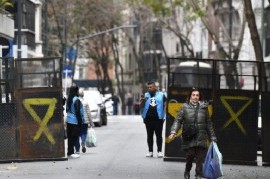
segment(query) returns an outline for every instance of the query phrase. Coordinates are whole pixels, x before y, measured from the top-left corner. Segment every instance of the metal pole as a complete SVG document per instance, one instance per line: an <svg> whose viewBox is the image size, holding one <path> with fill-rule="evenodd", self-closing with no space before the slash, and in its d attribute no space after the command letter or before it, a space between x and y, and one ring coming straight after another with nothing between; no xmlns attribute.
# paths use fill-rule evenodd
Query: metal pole
<svg viewBox="0 0 270 179"><path fill-rule="evenodd" d="M262 0L262 5L261 9L262 7L261 14L261 41L263 53L263 57L265 57L265 50L264 47L265 49L264 44L264 32L265 34L264 27L264 7L265 3L264 5L264 0Z"/></svg>
<svg viewBox="0 0 270 179"><path fill-rule="evenodd" d="M21 47L22 31L21 33L22 27L22 4L21 0L17 0L17 21L18 25L17 30L17 58L21 58Z"/></svg>
<svg viewBox="0 0 270 179"><path fill-rule="evenodd" d="M73 46L80 40L91 38L96 36L110 32L121 29L126 28L133 28L138 26L136 25L124 25L122 26L121 26L110 29L104 31L98 32L94 34L90 34L79 38L75 40L73 44L71 45Z"/></svg>
<svg viewBox="0 0 270 179"><path fill-rule="evenodd" d="M67 64L67 56L66 52L67 44L67 21L66 17L67 11L67 1L65 1L64 14L65 12L64 17L64 30L63 34L64 33L63 35L64 37L63 56L64 59L62 60L66 63L64 64Z"/></svg>
<svg viewBox="0 0 270 179"><path fill-rule="evenodd" d="M43 52L44 50L44 55L47 56L48 56L48 51L49 53L48 46L48 0L45 0L44 9L44 27L45 35L43 35L44 45Z"/></svg>
<svg viewBox="0 0 270 179"><path fill-rule="evenodd" d="M67 73L68 75L68 70L66 70L64 71L65 75L65 83L64 88L65 98L67 95L67 75L68 77Z"/></svg>
<svg viewBox="0 0 270 179"><path fill-rule="evenodd" d="M76 49L77 51L78 54L78 44L80 40L87 39L103 34L117 30L125 28L133 28L138 26L136 25L124 25L122 26L121 26L105 30L105 31L98 32L94 34L90 34L82 37L78 37L78 38L74 40L73 44L70 46L73 47L76 43L77 45ZM74 74L76 63L76 59L78 58L75 58L73 65L72 63L73 67L73 71L74 69L73 73ZM72 78L73 81L74 76L73 74Z"/></svg>
<svg viewBox="0 0 270 179"><path fill-rule="evenodd" d="M2 47L0 44L0 83L2 83ZM2 87L0 87L0 91L1 97L0 103L2 103Z"/></svg>
<svg viewBox="0 0 270 179"><path fill-rule="evenodd" d="M232 0L229 0L229 35L231 42L230 44L229 42L229 53L230 59L232 59L232 55L231 52L232 54L232 49L231 44L233 40L232 39L232 25L233 27L232 15L233 11L232 13L233 8L232 4Z"/></svg>
<svg viewBox="0 0 270 179"><path fill-rule="evenodd" d="M0 83L2 79L2 47L0 44Z"/></svg>

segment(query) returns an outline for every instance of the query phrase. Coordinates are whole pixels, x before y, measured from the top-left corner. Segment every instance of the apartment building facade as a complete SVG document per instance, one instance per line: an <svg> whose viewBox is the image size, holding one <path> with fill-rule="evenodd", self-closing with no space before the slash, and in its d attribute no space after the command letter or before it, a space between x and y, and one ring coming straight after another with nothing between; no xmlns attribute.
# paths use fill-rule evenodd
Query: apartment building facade
<svg viewBox="0 0 270 179"><path fill-rule="evenodd" d="M7 56L18 58L18 50L21 54L21 58L43 57L42 50L42 28L41 24L42 20L42 2L44 1L38 0L26 0L16 1L12 0L10 1L14 6L3 7L3 11L1 11L0 16L0 23L4 25L0 25L0 37L7 38L9 42L10 50ZM19 2L21 3L21 11L18 12ZM18 42L20 45L21 49L18 49ZM18 38L18 34L21 38L19 42Z"/></svg>
<svg viewBox="0 0 270 179"><path fill-rule="evenodd" d="M144 74L147 80L154 79L158 81L162 89L166 91L167 83L167 71L165 54L168 57L192 57L187 51L183 52L181 48L181 43L180 38L175 35L172 31L159 25L158 20L153 18L149 18L148 23L149 28L146 28L138 34L134 28L133 32L129 35L133 35L134 42L136 42L136 46L137 52L141 51L144 55L142 60L143 64L139 65L135 62L135 57L132 44L129 44L127 40L121 44L124 44L121 52L120 59L123 64L126 74L124 78L124 83L126 86L127 91L131 89L136 94L140 93L141 89L138 85L139 76L138 75L139 68L143 68ZM206 16L208 22L223 48L227 53L231 53L231 59L233 55L233 48L229 45L238 46L240 36L243 29L243 37L242 46L240 50L238 60L250 60L255 61L255 54L248 25L246 22L242 25L245 20L244 8L242 0L235 0L231 1L225 0L216 0L207 6ZM191 22L188 27L181 27L181 32L187 35L190 45L193 50L193 57L200 58L222 59L223 57L219 53L217 46L209 33L209 29L204 24L200 18ZM252 4L258 30L262 42L264 53L264 61L269 61L270 38L269 21L270 18L269 3L263 0L262 1L252 0ZM183 19L184 10L180 8L176 11L178 24L183 24L185 19ZM131 24L136 21L129 11L125 9L126 22ZM233 41L229 44L229 38ZM244 69L244 67L238 67L240 68ZM225 59L229 59L227 56Z"/></svg>

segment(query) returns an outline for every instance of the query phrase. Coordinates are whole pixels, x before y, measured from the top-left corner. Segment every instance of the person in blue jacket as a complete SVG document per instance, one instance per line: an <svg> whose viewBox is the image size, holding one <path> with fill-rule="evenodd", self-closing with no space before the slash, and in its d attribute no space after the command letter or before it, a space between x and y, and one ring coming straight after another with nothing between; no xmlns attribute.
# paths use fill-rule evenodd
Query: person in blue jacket
<svg viewBox="0 0 270 179"><path fill-rule="evenodd" d="M141 95L140 103L141 113L143 119L146 127L147 135L148 152L145 157L153 157L153 144L154 132L156 136L157 151L157 155L158 159L163 157L162 148L162 144L163 140L162 136L163 124L165 119L166 101L167 99L163 92L157 90L157 85L156 87L155 81L151 81L147 83L147 87L148 91L143 95Z"/></svg>
<svg viewBox="0 0 270 179"><path fill-rule="evenodd" d="M69 91L69 94L67 99L66 110L67 115L66 117L67 135L68 143L67 156L71 158L78 158L79 156L79 154L75 154L74 151L75 144L79 137L81 133L81 130L84 117L83 114L84 116L83 106L78 96L79 94L79 88L76 86L72 86Z"/></svg>

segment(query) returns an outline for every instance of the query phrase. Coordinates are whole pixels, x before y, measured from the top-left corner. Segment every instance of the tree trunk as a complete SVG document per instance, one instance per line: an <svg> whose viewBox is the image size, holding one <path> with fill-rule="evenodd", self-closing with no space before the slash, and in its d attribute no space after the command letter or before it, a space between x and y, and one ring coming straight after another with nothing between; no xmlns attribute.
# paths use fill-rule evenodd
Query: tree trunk
<svg viewBox="0 0 270 179"><path fill-rule="evenodd" d="M263 55L262 46L260 40L259 34L257 28L254 13L252 7L251 0L244 0L244 4L246 19L250 30L251 38L255 53L256 59L256 61L261 62L263 62ZM260 63L258 63L258 67L259 83L259 91L261 91L264 85L263 84L262 77L266 76L265 75L264 65L260 65Z"/></svg>
<svg viewBox="0 0 270 179"><path fill-rule="evenodd" d="M115 74L117 87L118 91L118 95L121 99L122 102L121 105L122 114L125 115L126 107L125 103L124 102L125 97L124 80L124 69L122 65L119 60L119 55L117 45L117 41L115 36L113 34L112 36L112 48L114 57L115 65ZM119 73L118 68L120 68L120 72ZM115 91L114 89L113 93ZM121 77L121 81L120 79Z"/></svg>
<svg viewBox="0 0 270 179"><path fill-rule="evenodd" d="M252 7L251 0L244 0L245 13L247 22L250 30L251 38L255 53L256 59L258 61L263 61L263 57L262 48L259 35L256 24L254 13Z"/></svg>

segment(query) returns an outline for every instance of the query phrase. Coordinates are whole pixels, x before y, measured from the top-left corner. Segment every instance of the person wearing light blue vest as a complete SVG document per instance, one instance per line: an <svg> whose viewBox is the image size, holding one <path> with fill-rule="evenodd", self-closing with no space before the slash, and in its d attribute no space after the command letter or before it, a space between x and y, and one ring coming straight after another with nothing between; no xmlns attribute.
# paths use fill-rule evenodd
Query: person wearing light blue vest
<svg viewBox="0 0 270 179"><path fill-rule="evenodd" d="M157 90L157 87L154 81L149 81L147 85L148 92L141 96L140 102L141 114L144 121L146 127L147 135L148 152L145 157L153 157L153 154L154 132L156 136L157 151L157 155L158 159L163 157L162 148L162 144L163 140L162 135L163 125L165 118L166 101L167 99L163 92Z"/></svg>
<svg viewBox="0 0 270 179"><path fill-rule="evenodd" d="M67 127L67 133L68 145L67 156L71 158L77 158L80 156L79 155L74 153L75 142L77 141L80 135L83 121L84 119L84 115L83 106L81 103L80 99L78 98L78 94L79 88L76 86L72 86L69 91L69 95L67 99L66 109L67 115L65 120Z"/></svg>

